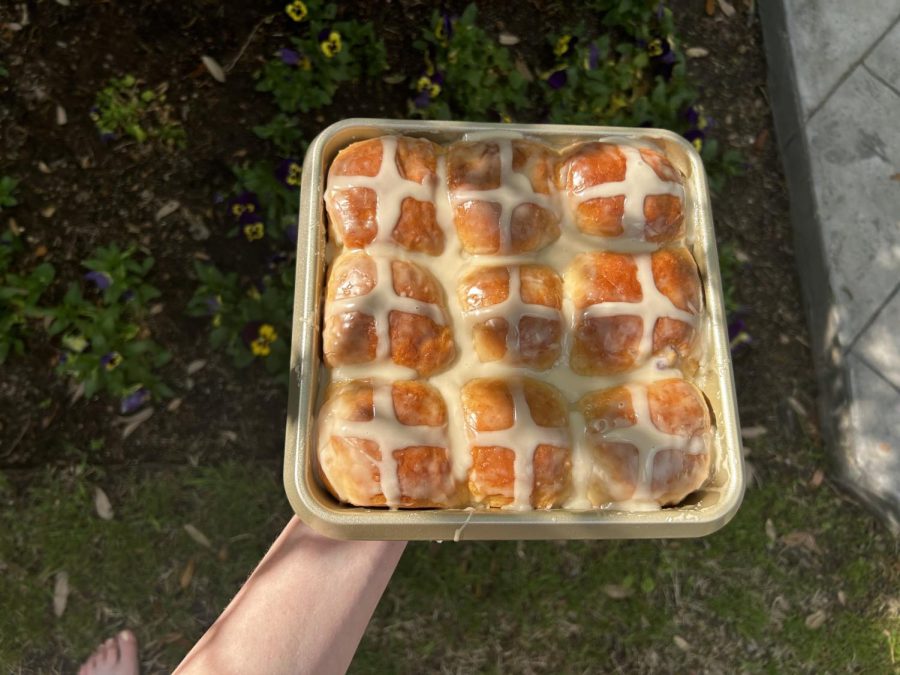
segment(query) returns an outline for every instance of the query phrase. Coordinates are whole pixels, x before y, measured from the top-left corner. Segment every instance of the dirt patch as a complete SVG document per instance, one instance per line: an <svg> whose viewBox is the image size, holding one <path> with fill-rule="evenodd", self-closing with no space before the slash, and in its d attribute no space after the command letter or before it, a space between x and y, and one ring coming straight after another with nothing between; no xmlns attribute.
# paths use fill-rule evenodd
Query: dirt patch
<svg viewBox="0 0 900 675"><path fill-rule="evenodd" d="M145 2L125 7L110 3L28 5L29 22L21 31L0 33L10 77L0 86L0 118L7 147L0 171L21 178L20 204L11 214L33 248L43 244L62 279L80 280L79 262L98 244L138 242L158 260L152 281L163 291L163 310L152 323L153 336L176 355L166 374L182 402L174 413L162 407L124 443L114 406L102 401L71 403L67 387L53 371L57 354L52 345L32 340L27 356L7 363L0 389L0 464L22 467L62 460L183 462L189 456L210 461L234 454L278 457L281 451L286 393L255 368L237 372L207 347L204 321L182 314L194 285L191 271L196 260L210 258L225 268L251 269L258 261L258 251L225 236L228 226L214 200L232 185L229 166L243 159L265 159L267 151L250 130L270 116L264 97L255 92L252 74L294 29L277 7L269 17L242 3L197 2L187 3ZM737 281L737 292L754 345L735 360L742 422L788 435L806 424L786 401L792 397L804 410L813 411L814 386L793 258L786 195L765 95L765 68L758 26L743 14L708 18L696 3L676 2L673 8L684 44L709 50L707 57L689 59L688 67L719 140L744 152L747 170L713 198L719 240L734 243L747 261ZM187 132L187 151L172 153L123 140L104 144L88 115L96 93L111 76L132 73L151 86L168 83L168 96ZM414 75L421 69L418 54L408 46L430 19L431 7L402 1L390 17L363 3L355 17L374 21L386 42L391 70ZM341 90L333 106L302 121L307 138L334 119L355 115L401 117L407 115L407 85L367 81L365 97L349 86ZM517 49L532 61L547 39L542 26L564 22L565 9L557 3L534 3L523 13L486 5L481 14L485 27L508 30L522 39ZM200 62L207 53L229 70L225 86L213 81ZM190 233L190 217L201 220L212 236L199 241ZM155 216L162 204L177 199L181 208L157 223ZM19 9L8 6L0 12L0 23L22 21ZM205 368L188 378L186 365L199 358L208 361ZM66 110L67 124L57 124L57 105ZM450 12L461 12L465 3L451 3Z"/></svg>

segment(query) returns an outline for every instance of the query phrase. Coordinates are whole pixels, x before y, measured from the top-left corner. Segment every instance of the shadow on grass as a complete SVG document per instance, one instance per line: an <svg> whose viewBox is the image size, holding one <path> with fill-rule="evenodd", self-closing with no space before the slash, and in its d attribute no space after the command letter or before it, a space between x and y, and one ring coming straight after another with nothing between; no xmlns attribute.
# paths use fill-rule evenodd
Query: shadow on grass
<svg viewBox="0 0 900 675"><path fill-rule="evenodd" d="M889 672L899 655L897 544L875 521L826 482L814 488L805 478L782 471L750 489L734 522L706 539L674 541L411 543L366 634L351 670L355 672L435 673L444 668L464 672L676 672L730 669L781 672L791 670ZM7 480L0 483L5 509L0 520L0 606L11 609L0 614L0 662L14 670L71 670L103 637L128 625L141 639L143 672L169 672L229 602L289 517L276 467L232 463L219 467L104 475L97 470L51 471L24 492ZM54 579L58 571L68 572L71 590L64 614L56 619L52 607ZM99 519L92 504L97 484L108 492L115 512L111 522ZM820 450L804 447L794 449L799 467L817 464ZM198 544L183 528L188 522L208 537L210 548Z"/></svg>

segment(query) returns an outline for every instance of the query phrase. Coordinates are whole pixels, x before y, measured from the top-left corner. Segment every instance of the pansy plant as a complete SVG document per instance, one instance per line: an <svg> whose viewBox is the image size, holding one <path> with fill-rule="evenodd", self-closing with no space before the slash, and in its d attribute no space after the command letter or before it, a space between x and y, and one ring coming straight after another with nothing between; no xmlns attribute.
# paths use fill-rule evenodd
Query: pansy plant
<svg viewBox="0 0 900 675"><path fill-rule="evenodd" d="M529 103L529 83L517 67L512 52L477 24L477 7L471 3L458 19L442 12L434 12L431 22L413 46L421 52L424 66L421 74L412 83L413 92L410 104L411 113L427 119L512 120L518 111L525 109Z"/></svg>
<svg viewBox="0 0 900 675"><path fill-rule="evenodd" d="M142 144L149 140L158 140L167 146L181 149L185 147L186 138L184 129L175 118L173 108L166 101L166 85L161 85L155 88L146 88L133 75L126 75L120 78L112 78L96 97L94 106L89 110L89 115L100 133L101 139L107 141L127 136Z"/></svg>
<svg viewBox="0 0 900 675"><path fill-rule="evenodd" d="M337 20L337 7L331 3L318 7L310 3L300 27L300 34L290 38L290 45L281 47L273 58L266 63L258 74L257 89L271 94L280 112L286 116L281 122L286 122L298 113L305 113L329 104L341 83L379 76L386 67L386 55L383 43L376 35L373 24L350 20ZM286 11L292 20L292 3ZM277 134L271 127L267 132L271 137Z"/></svg>
<svg viewBox="0 0 900 675"><path fill-rule="evenodd" d="M293 294L293 265L286 258L273 262L267 274L257 279L241 280L236 273L224 273L211 264L197 264L196 269L199 284L187 310L191 316L206 318L210 325L210 343L213 348L224 350L237 367L245 367L257 362L263 365L268 372L281 375L285 382L289 366L292 298Z"/></svg>
<svg viewBox="0 0 900 675"><path fill-rule="evenodd" d="M24 258L24 246L20 238L7 231L0 236L0 364L4 363L10 353L21 355L25 352L27 338L30 334L33 322L44 316L39 300L54 278L55 270L51 264L44 262L15 271L14 264Z"/></svg>
<svg viewBox="0 0 900 675"><path fill-rule="evenodd" d="M114 244L96 249L91 257L82 263L88 269L81 282L71 284L59 304L44 310L49 320L48 333L57 337L60 350L57 361L57 372L73 379L83 387L85 396L89 398L98 393L106 393L120 400L122 409L132 410L136 402L135 393L143 390L142 402L171 395L171 391L159 376L159 371L170 359L170 354L153 340L149 320L151 314L149 303L159 297L159 291L145 280L155 262L148 256L140 256L136 247L120 248Z"/></svg>
<svg viewBox="0 0 900 675"><path fill-rule="evenodd" d="M288 158L275 163L259 162L233 168L237 178L235 189L237 195L226 203L227 219L232 225L228 234L240 237L249 243L266 239L276 248L286 243L288 230L296 225L299 201L299 187L303 167L298 159Z"/></svg>

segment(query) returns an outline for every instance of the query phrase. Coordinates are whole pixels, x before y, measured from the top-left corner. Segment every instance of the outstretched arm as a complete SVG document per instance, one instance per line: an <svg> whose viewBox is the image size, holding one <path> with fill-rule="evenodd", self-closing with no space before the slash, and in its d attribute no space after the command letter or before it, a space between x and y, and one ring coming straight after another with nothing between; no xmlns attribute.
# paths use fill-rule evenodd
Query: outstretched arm
<svg viewBox="0 0 900 675"><path fill-rule="evenodd" d="M406 542L343 541L328 539L312 531L294 516L242 588L213 625L189 653L175 672L179 675L198 673L286 673L343 673L348 667L368 622L403 552Z"/></svg>

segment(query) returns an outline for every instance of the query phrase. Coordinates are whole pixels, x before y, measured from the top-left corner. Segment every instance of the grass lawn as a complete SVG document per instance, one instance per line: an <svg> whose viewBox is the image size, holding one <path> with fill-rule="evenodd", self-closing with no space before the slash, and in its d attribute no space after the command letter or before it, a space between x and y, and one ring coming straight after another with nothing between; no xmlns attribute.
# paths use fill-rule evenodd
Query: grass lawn
<svg viewBox="0 0 900 675"><path fill-rule="evenodd" d="M681 541L436 543L410 544L366 634L351 670L358 673L473 672L894 672L900 652L897 546L879 525L826 481L816 486L809 481L822 458L818 449L807 444L794 452L795 471L771 472L751 487L734 522L706 539ZM288 517L276 467L230 463L224 466L115 472L85 468L52 472L23 491L6 479L1 490L6 507L0 522L0 606L11 609L0 614L0 663L27 671L32 667L69 669L108 633L126 625L137 629L146 672L169 671L231 598ZM64 613L58 619L53 612L54 587L59 572L67 572L70 589ZM111 521L99 518L94 502L97 486L107 492L114 512ZM184 525L192 525L202 536L191 536Z"/></svg>

